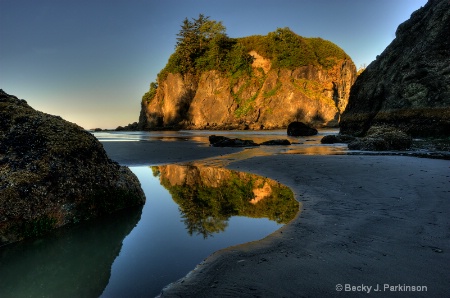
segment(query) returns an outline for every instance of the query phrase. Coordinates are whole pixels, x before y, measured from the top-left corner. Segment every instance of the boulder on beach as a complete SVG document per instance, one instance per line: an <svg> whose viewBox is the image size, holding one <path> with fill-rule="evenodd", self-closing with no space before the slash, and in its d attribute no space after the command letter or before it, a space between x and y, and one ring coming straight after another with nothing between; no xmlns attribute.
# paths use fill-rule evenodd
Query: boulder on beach
<svg viewBox="0 0 450 298"><path fill-rule="evenodd" d="M285 145L291 145L290 141L286 139L278 139L266 141L259 144L254 142L253 140L244 140L237 138L233 138L233 139L226 137L222 136L210 135L209 138L210 145L216 147L248 147L264 145L266 146Z"/></svg>
<svg viewBox="0 0 450 298"><path fill-rule="evenodd" d="M276 140L271 140L260 143L260 145L270 146L275 145L291 145L291 142L289 140L285 139L274 139Z"/></svg>
<svg viewBox="0 0 450 298"><path fill-rule="evenodd" d="M294 121L296 122L291 122L288 126L287 131L287 135L292 136L310 136L315 135L319 132L314 128L309 126L302 122Z"/></svg>
<svg viewBox="0 0 450 298"><path fill-rule="evenodd" d="M123 167L109 159L104 150L102 145L93 135L82 128L59 117L37 111L30 107L27 102L0 90L0 246L26 238L39 236L53 229L113 212L133 206L142 205L145 201L145 196L137 178L127 167Z"/></svg>
<svg viewBox="0 0 450 298"><path fill-rule="evenodd" d="M341 138L339 136L333 135L326 135L321 139L321 143L324 144L328 144L341 143L343 142Z"/></svg>
<svg viewBox="0 0 450 298"><path fill-rule="evenodd" d="M233 139L222 136L211 135L209 138L210 145L216 147L245 147L258 146L260 145L251 140L244 140L237 138Z"/></svg>

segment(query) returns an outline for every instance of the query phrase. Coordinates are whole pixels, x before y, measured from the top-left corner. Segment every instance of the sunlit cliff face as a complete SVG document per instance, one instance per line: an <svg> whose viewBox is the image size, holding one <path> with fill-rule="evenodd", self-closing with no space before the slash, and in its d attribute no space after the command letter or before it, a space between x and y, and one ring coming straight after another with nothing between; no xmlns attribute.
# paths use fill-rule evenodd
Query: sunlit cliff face
<svg viewBox="0 0 450 298"><path fill-rule="evenodd" d="M140 124L142 128L147 129L175 126L191 129L274 129L287 127L290 122L297 120L322 125L337 122L340 115L346 108L351 86L356 78L356 68L351 60L342 60L329 70L313 65L299 67L292 70L269 68L266 59L255 52L256 59L254 63L261 66L253 69L254 75L232 81L224 75L216 71L208 71L203 73L197 78L175 74L169 74L165 80L160 83L156 95L151 102L144 104Z"/></svg>
<svg viewBox="0 0 450 298"><path fill-rule="evenodd" d="M255 51L252 51L248 53L254 58L252 65L252 68L256 69L261 68L263 69L265 75L271 68L271 63L270 59L267 59L260 55Z"/></svg>

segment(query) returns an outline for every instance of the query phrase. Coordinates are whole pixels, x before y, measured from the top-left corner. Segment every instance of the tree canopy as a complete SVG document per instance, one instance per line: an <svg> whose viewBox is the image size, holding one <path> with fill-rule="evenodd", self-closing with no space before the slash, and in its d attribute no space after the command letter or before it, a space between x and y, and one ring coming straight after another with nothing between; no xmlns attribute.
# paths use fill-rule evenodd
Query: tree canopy
<svg viewBox="0 0 450 298"><path fill-rule="evenodd" d="M273 68L287 68L291 69L297 67L309 65L315 65L327 68L334 66L338 59L345 59L350 57L344 51L332 42L319 38L306 38L298 35L287 27L279 28L276 31L268 33L266 36L256 35L242 38L238 40L249 51L254 50L264 57L271 59Z"/></svg>
<svg viewBox="0 0 450 298"><path fill-rule="evenodd" d="M225 26L219 21L211 20L210 17L200 14L198 18L190 20L186 18L183 22L180 30L177 36L177 42L175 48L175 53L172 54L167 65L159 74L159 78L162 78L170 72L175 73L197 73L201 71L216 69L220 71L228 72L234 72L242 68L246 68L250 67L253 58L249 55L236 39L227 36Z"/></svg>
<svg viewBox="0 0 450 298"><path fill-rule="evenodd" d="M214 69L232 74L244 70L249 70L254 58L248 54L253 49L261 55L272 60L272 68L292 68L309 65L315 65L329 68L335 65L339 59L350 58L343 50L331 42L320 38L305 38L296 34L288 27L278 29L265 36L258 35L241 38L231 38L227 36L225 26L219 21L212 20L201 13L197 19L185 19L177 36L177 41L174 54L169 58L169 62L159 75L161 79L168 73L198 73L202 71Z"/></svg>

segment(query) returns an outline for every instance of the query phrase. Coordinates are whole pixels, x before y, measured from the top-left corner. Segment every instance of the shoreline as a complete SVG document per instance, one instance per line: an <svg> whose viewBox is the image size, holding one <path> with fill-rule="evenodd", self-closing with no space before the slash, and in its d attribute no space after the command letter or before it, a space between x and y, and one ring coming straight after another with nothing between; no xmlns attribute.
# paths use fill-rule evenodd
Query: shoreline
<svg viewBox="0 0 450 298"><path fill-rule="evenodd" d="M215 296L264 297L333 296L339 294L335 285L352 286L364 285L383 288L383 284L427 287L426 296L445 296L450 290L450 268L444 264L450 264L449 218L450 202L447 198L450 193L450 161L402 156L366 155L307 155L279 154L232 161L226 167L230 169L267 176L291 188L297 200L302 203L302 210L295 219L274 233L261 240L223 249L208 257L184 278L163 289L161 297L206 297ZM227 154L228 149L233 153L241 149L205 147L201 149L196 142L177 142L177 144L152 143L154 148L152 158L145 157L149 152L132 144L133 159L128 157L130 144L108 145L104 147L112 159L122 164L157 160L161 163L169 163L194 161L201 164L201 159ZM400 293L388 290L382 292L382 296L396 296ZM350 292L343 288L345 294L366 294L359 292ZM166 155L170 146L172 155Z"/></svg>

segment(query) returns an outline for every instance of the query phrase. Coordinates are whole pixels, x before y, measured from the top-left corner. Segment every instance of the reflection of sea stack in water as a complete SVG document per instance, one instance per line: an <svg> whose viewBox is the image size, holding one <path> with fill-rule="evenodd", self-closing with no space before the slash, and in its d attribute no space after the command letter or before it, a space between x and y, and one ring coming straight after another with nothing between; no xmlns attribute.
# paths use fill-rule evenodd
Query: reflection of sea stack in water
<svg viewBox="0 0 450 298"><path fill-rule="evenodd" d="M142 205L145 201L145 196L135 175L127 168L119 165L108 158L100 142L80 127L63 119L34 110L25 102L0 90L0 245L26 238L39 236L50 230L70 223L74 223L133 206Z"/></svg>
<svg viewBox="0 0 450 298"><path fill-rule="evenodd" d="M152 168L159 174L161 183L171 194L174 200L179 206L185 220L184 221L190 234L199 233L206 237L224 230L226 228L228 219L232 216L244 216L258 218L267 218L278 223L286 223L293 219L299 210L299 204L294 198L292 191L287 187L273 180L252 174L211 167L197 166L166 165Z"/></svg>

